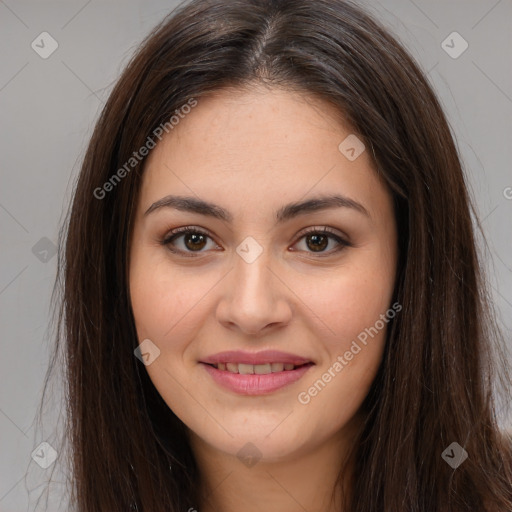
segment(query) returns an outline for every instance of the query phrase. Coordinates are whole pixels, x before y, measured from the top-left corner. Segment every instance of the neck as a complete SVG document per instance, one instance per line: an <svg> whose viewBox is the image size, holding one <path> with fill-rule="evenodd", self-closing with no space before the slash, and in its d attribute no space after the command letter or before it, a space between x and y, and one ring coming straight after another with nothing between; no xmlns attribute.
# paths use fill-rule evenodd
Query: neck
<svg viewBox="0 0 512 512"><path fill-rule="evenodd" d="M191 445L200 469L201 479L201 497L197 512L262 512L284 512L300 510L311 512L339 512L343 510L344 497L349 500L353 470L353 461L344 463L354 438L343 431L332 437L321 445L302 450L279 460L261 459L249 468L241 462L237 456L216 450L195 435L191 433Z"/></svg>

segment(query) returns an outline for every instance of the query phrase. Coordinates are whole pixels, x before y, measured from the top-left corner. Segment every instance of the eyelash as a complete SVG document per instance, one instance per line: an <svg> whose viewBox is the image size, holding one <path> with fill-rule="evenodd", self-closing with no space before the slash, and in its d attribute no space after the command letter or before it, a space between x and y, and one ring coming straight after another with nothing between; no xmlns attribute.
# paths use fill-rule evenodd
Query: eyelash
<svg viewBox="0 0 512 512"><path fill-rule="evenodd" d="M175 241L179 236L190 234L197 234L205 236L213 240L213 238L208 231L190 226L185 226L170 231L160 242L161 245L166 246L173 253L185 256L186 257L196 257L205 251L184 251L171 248L171 243ZM339 252L348 247L352 247L352 244L342 238L328 227L324 227L320 228L316 227L312 227L302 232L296 243L306 236L314 234L329 235L328 238L333 239L340 245L336 248L327 252L320 252L316 253L312 251L305 251L318 257L326 257Z"/></svg>

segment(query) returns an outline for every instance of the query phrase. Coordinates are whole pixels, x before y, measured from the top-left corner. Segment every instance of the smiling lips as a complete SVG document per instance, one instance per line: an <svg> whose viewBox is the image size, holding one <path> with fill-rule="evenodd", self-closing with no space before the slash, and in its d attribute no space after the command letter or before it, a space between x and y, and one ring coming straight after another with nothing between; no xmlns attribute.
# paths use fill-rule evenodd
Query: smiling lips
<svg viewBox="0 0 512 512"><path fill-rule="evenodd" d="M220 363L212 365L219 370L246 375L251 374L257 374L262 375L279 372L292 370L299 367L291 363L273 363L259 364L229 363Z"/></svg>
<svg viewBox="0 0 512 512"><path fill-rule="evenodd" d="M257 353L253 353L238 351L232 351L219 353L204 359L201 363L214 380L223 387L240 394L249 395L267 394L277 390L300 379L309 368L315 364L311 361L293 354L270 350Z"/></svg>

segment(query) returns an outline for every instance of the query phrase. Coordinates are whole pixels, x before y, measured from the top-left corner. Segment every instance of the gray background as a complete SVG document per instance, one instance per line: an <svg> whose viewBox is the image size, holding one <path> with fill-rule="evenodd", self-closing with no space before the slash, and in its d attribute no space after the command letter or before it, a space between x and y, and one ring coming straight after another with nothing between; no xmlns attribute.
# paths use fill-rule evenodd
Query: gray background
<svg viewBox="0 0 512 512"><path fill-rule="evenodd" d="M118 1L82 0L61 2L0 0L0 42L3 50L0 72L1 154L0 223L2 245L0 279L1 350L0 367L0 511L34 510L37 489L29 494L27 490L48 478L50 469L41 469L31 458L32 451L43 441L52 441L51 420L57 421L55 407L49 409L49 426L44 433L37 430L34 419L47 364L49 309L57 258L53 255L59 227L94 123L115 80L140 41L177 3L173 1ZM512 325L512 175L511 171L512 151L512 0L454 0L448 1L394 0L383 2L365 2L405 45L428 74L445 110L456 137L489 246L486 260L499 319L509 344ZM45 60L30 45L45 30L58 42L58 49ZM458 58L451 58L441 44L454 30L470 45ZM61 490L56 486L55 497L43 510L57 510ZM461 49L461 40L446 43L456 51Z"/></svg>

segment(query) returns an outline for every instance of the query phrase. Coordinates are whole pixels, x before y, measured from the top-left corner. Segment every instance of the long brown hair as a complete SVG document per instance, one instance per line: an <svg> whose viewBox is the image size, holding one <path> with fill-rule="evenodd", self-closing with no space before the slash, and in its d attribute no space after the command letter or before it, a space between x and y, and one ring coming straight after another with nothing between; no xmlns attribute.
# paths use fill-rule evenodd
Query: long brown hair
<svg viewBox="0 0 512 512"><path fill-rule="evenodd" d="M426 77L407 52L379 23L352 2L337 0L194 0L173 11L144 41L115 86L96 125L82 165L70 211L62 233L57 285L62 290L54 355L47 379L59 360L66 370L67 440L70 446L72 505L78 511L183 511L199 505L199 473L188 442L186 427L161 398L134 352L138 344L128 292L129 247L134 213L144 167L143 159L114 182L112 178L142 145L186 103L225 87L243 87L254 83L306 92L328 101L370 148L375 165L393 194L399 238L399 257L395 298L404 308L390 325L383 360L364 405L366 421L358 439L352 502L347 510L362 512L454 512L512 510L512 467L509 440L500 433L493 390L497 382L507 394L508 373L498 372L496 350L501 340L485 283L472 224L475 214L465 184L461 163L447 120ZM455 441L467 451L469 457L454 470L441 455Z"/></svg>

